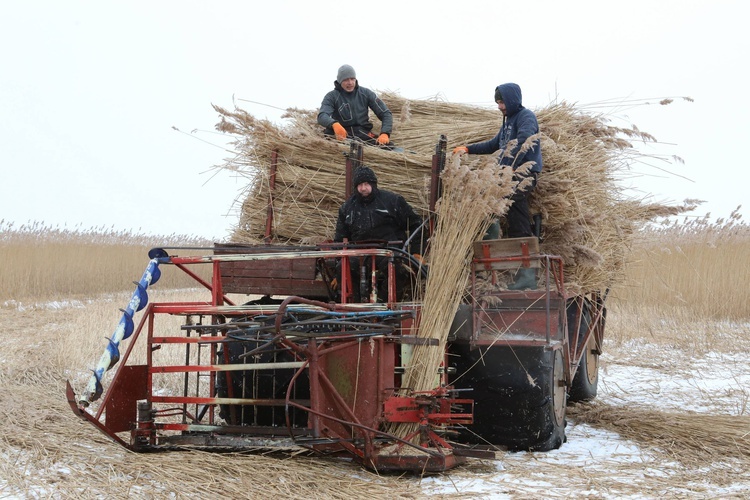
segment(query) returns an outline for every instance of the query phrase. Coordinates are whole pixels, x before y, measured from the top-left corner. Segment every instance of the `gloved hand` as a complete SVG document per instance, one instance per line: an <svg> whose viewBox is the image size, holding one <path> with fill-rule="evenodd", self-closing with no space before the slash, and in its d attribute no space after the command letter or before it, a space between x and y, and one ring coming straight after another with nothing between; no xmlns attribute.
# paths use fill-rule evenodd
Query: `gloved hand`
<svg viewBox="0 0 750 500"><path fill-rule="evenodd" d="M412 257L418 261L421 265L424 265L425 263L423 258L420 254L416 253L411 255L413 256Z"/></svg>
<svg viewBox="0 0 750 500"><path fill-rule="evenodd" d="M347 138L347 134L346 129L337 122L334 122L332 126L333 129L336 137L339 140L344 140Z"/></svg>
<svg viewBox="0 0 750 500"><path fill-rule="evenodd" d="M455 148L454 147L453 154L468 154L468 148L465 146L459 146Z"/></svg>
<svg viewBox="0 0 750 500"><path fill-rule="evenodd" d="M335 291L338 290L338 282L336 278L335 277L332 281L331 279L330 286L331 290Z"/></svg>
<svg viewBox="0 0 750 500"><path fill-rule="evenodd" d="M380 145L385 145L389 143L390 141L388 134L384 133L381 133L377 139L377 143Z"/></svg>

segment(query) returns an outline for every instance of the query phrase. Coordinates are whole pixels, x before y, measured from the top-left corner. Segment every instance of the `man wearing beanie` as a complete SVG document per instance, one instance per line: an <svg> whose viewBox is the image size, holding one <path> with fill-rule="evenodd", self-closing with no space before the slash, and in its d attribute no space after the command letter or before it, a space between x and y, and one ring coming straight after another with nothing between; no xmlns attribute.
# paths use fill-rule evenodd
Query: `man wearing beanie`
<svg viewBox="0 0 750 500"><path fill-rule="evenodd" d="M334 241L343 242L346 238L349 242L378 241L406 241L412 233L422 226L422 219L401 195L378 188L376 175L371 168L363 165L355 169L353 181L357 191L339 208ZM410 253L420 255L426 242L427 232L425 228L412 239ZM401 265L396 265L397 290L404 291L409 274ZM355 301L359 301L359 263L352 259L352 280L355 291ZM376 264L381 276L385 276L387 269L387 258L379 257ZM386 289L380 289L377 295L383 299L387 298Z"/></svg>
<svg viewBox="0 0 750 500"><path fill-rule="evenodd" d="M318 123L325 128L324 133L330 136L334 136L339 140L356 138L372 145L389 146L393 123L392 113L385 104L372 90L359 86L354 68L349 65L344 65L339 68L333 90L327 93L322 101L317 119ZM369 119L369 109L382 121L379 135L373 132L373 125Z"/></svg>

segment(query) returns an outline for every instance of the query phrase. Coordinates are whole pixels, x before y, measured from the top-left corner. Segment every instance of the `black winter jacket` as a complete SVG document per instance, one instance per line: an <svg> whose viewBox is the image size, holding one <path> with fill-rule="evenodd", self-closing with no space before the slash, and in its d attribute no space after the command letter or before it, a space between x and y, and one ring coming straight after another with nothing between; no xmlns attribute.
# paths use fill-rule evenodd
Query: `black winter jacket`
<svg viewBox="0 0 750 500"><path fill-rule="evenodd" d="M385 190L381 190L373 185L373 192L366 200L358 193L353 194L339 209L334 241L341 242L346 238L352 242L380 240L389 241L405 241L422 223L422 219L401 195ZM411 245L411 253L422 253L423 242L427 238L415 236Z"/></svg>

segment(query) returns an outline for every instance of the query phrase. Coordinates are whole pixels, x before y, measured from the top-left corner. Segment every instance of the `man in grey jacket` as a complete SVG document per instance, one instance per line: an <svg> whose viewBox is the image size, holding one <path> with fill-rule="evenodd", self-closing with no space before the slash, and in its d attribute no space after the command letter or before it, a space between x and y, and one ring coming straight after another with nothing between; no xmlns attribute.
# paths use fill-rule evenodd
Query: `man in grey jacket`
<svg viewBox="0 0 750 500"><path fill-rule="evenodd" d="M393 123L393 115L386 105L372 90L359 86L354 69L349 65L344 65L339 68L333 90L326 94L321 104L317 118L318 123L325 128L325 135L335 136L339 140L344 140L348 138L356 138L372 145L389 146ZM379 135L373 132L373 125L369 119L369 109L381 120L381 127Z"/></svg>

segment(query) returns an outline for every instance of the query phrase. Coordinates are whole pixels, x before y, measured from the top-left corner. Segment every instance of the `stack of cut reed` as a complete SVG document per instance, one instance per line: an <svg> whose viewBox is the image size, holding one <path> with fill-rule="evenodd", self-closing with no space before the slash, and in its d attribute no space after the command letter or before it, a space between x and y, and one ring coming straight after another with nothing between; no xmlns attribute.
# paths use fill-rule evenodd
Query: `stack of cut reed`
<svg viewBox="0 0 750 500"><path fill-rule="evenodd" d="M615 178L641 155L631 146L630 139L653 141L652 137L633 129L624 129L608 125L605 117L584 112L571 104L557 103L537 111L540 126L544 168L533 196L534 210L543 216L543 251L562 256L566 263L566 285L572 292L610 288L622 279L627 250L635 233L644 223L657 217L680 212L690 208L643 204L640 200L626 199ZM270 170L272 150L277 150L279 155L273 195L273 224L270 237L278 243L316 243L332 238L339 206L344 202L345 187L344 166L349 144L325 138L315 121L316 111L291 109L287 112L288 124L281 128L266 120L259 120L240 109L230 111L215 107L222 117L217 129L234 134L236 154L223 167L247 176L249 181L238 224L231 239L237 242L259 242L265 237L271 179ZM426 215L431 157L440 135L448 135L449 150L458 145L487 140L496 134L502 122L498 111L442 101L438 99L408 100L393 93L381 93L382 97L394 114L393 142L405 152L386 151L375 147L364 147L364 162L377 172L380 187L402 194L422 215Z"/></svg>
<svg viewBox="0 0 750 500"><path fill-rule="evenodd" d="M339 206L345 201L345 164L350 144L323 137L313 113L308 111L291 110L284 116L290 119L290 124L281 128L266 120L259 120L240 109L230 111L214 106L223 118L216 128L234 135L236 155L223 166L248 177L247 195L242 204L239 223L231 239L236 242L258 242L265 236L271 178L271 157L274 150L278 152L278 156L273 193L273 216L272 239L279 243L317 243L332 238ZM412 152L399 153L365 146L364 162L376 171L379 186L398 193L405 197L416 210L426 216L431 155Z"/></svg>
<svg viewBox="0 0 750 500"><path fill-rule="evenodd" d="M436 345L416 345L400 386L416 392L428 391L440 385L436 375L444 357L447 336L468 282L470 265L473 254L473 242L481 238L488 228L492 215L505 215L511 202L509 198L516 186L510 167L500 167L494 157L475 160L471 165L461 164L460 157L455 156L444 171L442 177L443 187L442 196L438 204L435 230L431 239L430 262L430 272L426 283L417 333L418 337L438 340ZM416 425L401 424L392 426L391 432L404 439L416 429Z"/></svg>

